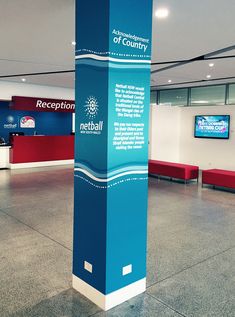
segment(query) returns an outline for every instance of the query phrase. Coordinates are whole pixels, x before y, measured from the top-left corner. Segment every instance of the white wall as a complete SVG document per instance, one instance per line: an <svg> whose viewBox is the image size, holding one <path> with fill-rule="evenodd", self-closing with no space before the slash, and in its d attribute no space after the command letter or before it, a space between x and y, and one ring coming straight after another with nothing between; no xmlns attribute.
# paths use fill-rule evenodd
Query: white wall
<svg viewBox="0 0 235 317"><path fill-rule="evenodd" d="M74 89L55 87L46 86L29 84L25 83L19 83L0 81L0 100L11 100L14 95L18 96L37 97L52 98L59 99L63 99L74 100L75 96L74 95Z"/></svg>
<svg viewBox="0 0 235 317"><path fill-rule="evenodd" d="M209 106L205 107L186 107L181 109L180 122L180 153L179 160L186 163L199 165L201 169L218 168L235 170L235 106ZM230 136L229 140L207 139L194 138L194 119L195 115L199 115L202 114L206 115L210 114L214 115L218 114L225 115L231 115L230 122Z"/></svg>
<svg viewBox="0 0 235 317"><path fill-rule="evenodd" d="M156 106L151 106L150 117L150 124L149 143L150 141L149 150L149 156L151 159L155 159L175 162L179 162L179 140L180 132L179 128L180 114L180 108L176 107L170 107L166 106L162 107Z"/></svg>
<svg viewBox="0 0 235 317"><path fill-rule="evenodd" d="M166 107L152 106L151 116L150 141L150 158L154 159L198 165L201 169L218 168L235 170L235 106L222 106L178 107ZM228 140L206 139L194 138L194 116L202 114L223 115L227 114L231 116L230 120L230 139Z"/></svg>

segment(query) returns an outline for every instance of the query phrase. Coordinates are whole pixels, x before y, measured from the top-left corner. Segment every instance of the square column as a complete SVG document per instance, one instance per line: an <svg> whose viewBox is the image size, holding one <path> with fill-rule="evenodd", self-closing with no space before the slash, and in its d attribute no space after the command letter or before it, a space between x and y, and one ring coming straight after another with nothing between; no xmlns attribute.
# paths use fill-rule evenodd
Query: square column
<svg viewBox="0 0 235 317"><path fill-rule="evenodd" d="M103 309L107 310L145 291L146 287L146 257L148 178L148 125L150 101L151 32L152 26L152 0L95 0L76 0L76 135L75 164L74 239L73 262L73 287Z"/></svg>

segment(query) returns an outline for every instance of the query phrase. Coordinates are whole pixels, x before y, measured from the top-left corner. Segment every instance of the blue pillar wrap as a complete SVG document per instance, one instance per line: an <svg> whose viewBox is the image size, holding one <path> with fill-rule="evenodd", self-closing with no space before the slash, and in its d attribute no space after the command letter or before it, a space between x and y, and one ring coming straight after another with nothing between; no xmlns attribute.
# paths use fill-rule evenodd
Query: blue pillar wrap
<svg viewBox="0 0 235 317"><path fill-rule="evenodd" d="M76 0L76 135L75 168L74 244L73 261L73 274L103 294L107 295L146 277L146 250L148 163L148 125L150 101L150 70L151 48L152 10L152 0ZM132 272L125 274L123 267L132 265ZM92 265L92 269L87 270L84 266L85 262Z"/></svg>

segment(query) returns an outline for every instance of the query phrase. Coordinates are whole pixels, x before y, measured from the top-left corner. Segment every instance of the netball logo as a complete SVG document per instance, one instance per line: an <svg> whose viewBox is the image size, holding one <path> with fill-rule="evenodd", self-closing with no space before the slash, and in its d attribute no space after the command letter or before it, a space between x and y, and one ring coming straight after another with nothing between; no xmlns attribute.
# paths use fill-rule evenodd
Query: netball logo
<svg viewBox="0 0 235 317"><path fill-rule="evenodd" d="M11 116L7 116L6 121L7 122L3 125L4 129L13 129L17 128L18 124L14 122L16 121L15 120L14 117L10 115Z"/></svg>
<svg viewBox="0 0 235 317"><path fill-rule="evenodd" d="M93 119L97 116L99 109L99 107L98 102L96 98L92 96L91 96L87 98L85 108L85 112L87 117L89 117L89 119Z"/></svg>
<svg viewBox="0 0 235 317"><path fill-rule="evenodd" d="M80 133L83 134L95 135L99 135L102 133L103 127L103 121L99 121L95 120L96 117L99 111L99 105L97 99L93 96L89 96L86 101L85 107L85 113L89 120L89 122L81 122L80 125Z"/></svg>

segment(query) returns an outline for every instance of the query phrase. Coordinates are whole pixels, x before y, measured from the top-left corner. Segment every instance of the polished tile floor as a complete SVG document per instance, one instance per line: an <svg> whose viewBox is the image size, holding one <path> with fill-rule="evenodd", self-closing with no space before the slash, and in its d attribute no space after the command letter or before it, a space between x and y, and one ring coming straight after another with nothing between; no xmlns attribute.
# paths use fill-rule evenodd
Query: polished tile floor
<svg viewBox="0 0 235 317"><path fill-rule="evenodd" d="M146 293L135 298L106 313L101 310L71 288L71 274L73 203L73 172L71 168L51 168L13 171L0 170L0 317L7 317L105 317L177 317L181 316L192 317L235 317L235 193L198 187L196 183L185 184L150 178L149 183L148 250L148 288Z"/></svg>

